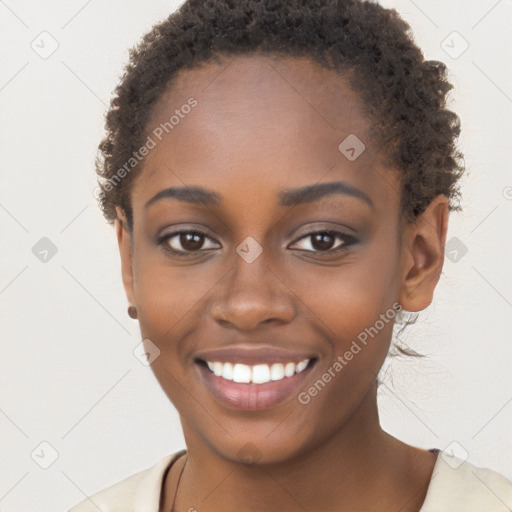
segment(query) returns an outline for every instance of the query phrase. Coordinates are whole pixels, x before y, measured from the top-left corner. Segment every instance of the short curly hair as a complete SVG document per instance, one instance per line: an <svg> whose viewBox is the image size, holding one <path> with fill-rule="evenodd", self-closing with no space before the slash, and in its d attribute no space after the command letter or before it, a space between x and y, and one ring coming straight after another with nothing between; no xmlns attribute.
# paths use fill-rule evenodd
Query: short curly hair
<svg viewBox="0 0 512 512"><path fill-rule="evenodd" d="M401 213L408 222L414 222L436 195L443 194L448 198L450 211L460 210L460 193L457 182L464 172L462 155L455 144L461 130L459 116L446 109L446 95L453 87L447 77L447 68L443 62L426 60L414 42L409 25L394 11L370 1L356 0L188 0L163 22L154 26L130 52L130 58L112 99L106 118L106 135L100 143L96 166L99 188L98 199L105 218L111 224L117 217L116 206L126 214L129 230L133 228L133 214L130 199L131 184L143 165L143 159L133 163L133 156L142 144L153 107L170 85L179 70L194 67L216 57L250 54L274 55L284 57L308 57L325 67L345 75L354 91L361 95L366 114L373 122L370 135L387 162L401 173ZM134 166L126 173L126 163L131 159Z"/></svg>

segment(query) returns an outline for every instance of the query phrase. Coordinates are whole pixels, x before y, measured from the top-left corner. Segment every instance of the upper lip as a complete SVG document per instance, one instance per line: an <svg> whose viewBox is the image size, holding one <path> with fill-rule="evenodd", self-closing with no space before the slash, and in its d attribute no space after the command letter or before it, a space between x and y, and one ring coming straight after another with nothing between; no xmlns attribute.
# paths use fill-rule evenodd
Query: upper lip
<svg viewBox="0 0 512 512"><path fill-rule="evenodd" d="M232 363L234 364L239 363L249 365L281 363L287 363L289 362L298 363L306 359L311 359L317 357L312 352L303 352L291 351L268 346L251 347L240 345L234 346L226 347L205 351L196 354L195 358L200 360L212 362Z"/></svg>

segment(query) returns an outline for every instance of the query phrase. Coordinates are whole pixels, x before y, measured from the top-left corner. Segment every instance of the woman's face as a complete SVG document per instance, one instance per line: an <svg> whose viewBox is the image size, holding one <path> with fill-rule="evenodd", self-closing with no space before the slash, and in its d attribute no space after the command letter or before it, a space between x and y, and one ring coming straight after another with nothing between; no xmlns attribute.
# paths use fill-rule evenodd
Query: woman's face
<svg viewBox="0 0 512 512"><path fill-rule="evenodd" d="M277 59L244 56L182 72L156 107L147 128L152 140L143 171L132 186L133 252L129 233L117 223L126 291L131 302L136 305L142 333L158 381L179 412L188 446L196 442L230 460L285 461L316 446L348 424L368 395L389 348L397 300L409 311L426 307L430 298L421 296L415 304L407 304L406 293L410 295L410 271L417 261L411 238L399 222L399 175L383 167L367 135L369 127L358 98L339 76L305 59ZM213 368L228 378L212 374L205 361L220 363ZM306 369L287 364L308 360ZM245 383L248 378L262 383Z"/></svg>

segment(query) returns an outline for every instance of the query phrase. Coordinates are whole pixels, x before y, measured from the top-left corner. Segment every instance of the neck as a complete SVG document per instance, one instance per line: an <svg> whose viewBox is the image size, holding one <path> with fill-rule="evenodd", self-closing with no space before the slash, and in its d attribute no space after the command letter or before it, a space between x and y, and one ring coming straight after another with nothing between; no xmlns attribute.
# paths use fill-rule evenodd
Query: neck
<svg viewBox="0 0 512 512"><path fill-rule="evenodd" d="M427 463L426 452L407 446L384 432L380 427L376 401L376 386L374 386L359 405L347 424L323 443L292 459L281 463L245 465L239 462L226 459L204 446L204 441L187 436L188 455L176 496L174 512L183 512L191 510L207 510L212 512L273 511L335 510L340 512L358 510L387 510L418 511L426 492L425 475L430 476L428 464L432 466L434 460L431 455ZM172 501L170 494L166 492L164 505ZM424 454L421 464L417 464L420 451ZM410 467L414 460L416 467Z"/></svg>

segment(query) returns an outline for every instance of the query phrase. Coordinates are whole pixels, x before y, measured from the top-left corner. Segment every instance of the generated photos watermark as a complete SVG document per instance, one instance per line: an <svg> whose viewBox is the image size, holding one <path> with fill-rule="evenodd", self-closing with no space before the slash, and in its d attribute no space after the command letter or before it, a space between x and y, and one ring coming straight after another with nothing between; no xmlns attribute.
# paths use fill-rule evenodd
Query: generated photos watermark
<svg viewBox="0 0 512 512"><path fill-rule="evenodd" d="M395 302L385 313L381 313L378 320L371 326L366 328L358 334L357 339L353 340L349 348L342 355L338 355L334 362L322 375L318 380L306 390L300 392L297 397L299 402L303 405L307 405L319 392L323 390L328 383L341 372L350 361L368 344L369 338L373 339L389 322L393 320L400 311L402 311L401 303Z"/></svg>
<svg viewBox="0 0 512 512"><path fill-rule="evenodd" d="M142 146L138 150L133 152L131 157L118 169L114 175L106 181L103 185L105 191L109 192L115 188L133 169L140 162L157 146L158 142L161 142L166 134L168 134L191 112L193 108L197 106L198 102L195 98L191 97L179 109L175 109L174 114L170 116L168 120L155 127ZM97 200L101 191L100 187L96 187L92 193Z"/></svg>

